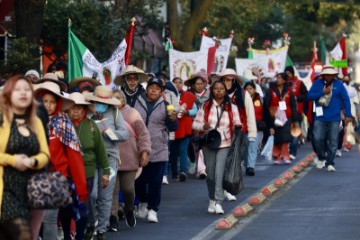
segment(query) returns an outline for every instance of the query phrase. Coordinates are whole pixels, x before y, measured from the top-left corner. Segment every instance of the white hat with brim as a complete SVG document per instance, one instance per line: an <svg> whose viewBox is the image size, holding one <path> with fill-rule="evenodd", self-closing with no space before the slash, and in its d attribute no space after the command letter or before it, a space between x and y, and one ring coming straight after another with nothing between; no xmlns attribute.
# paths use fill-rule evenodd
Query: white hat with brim
<svg viewBox="0 0 360 240"><path fill-rule="evenodd" d="M53 94L62 99L62 106L61 110L64 111L65 111L71 108L75 103L74 101L64 96L61 92L60 86L58 84L51 81L45 81L45 82L38 84L34 85L36 90L35 91L35 96L38 96L39 93L43 92L43 91L52 93Z"/></svg>
<svg viewBox="0 0 360 240"><path fill-rule="evenodd" d="M74 101L75 105L85 105L83 106L93 105L90 102L86 101L86 99L84 95L78 92L74 92L70 94L68 98Z"/></svg>
<svg viewBox="0 0 360 240"><path fill-rule="evenodd" d="M138 68L133 65L128 65L124 70L124 72L120 75L117 76L114 81L115 84L118 85L122 86L124 84L126 75L133 74L137 74L139 81L139 83L146 82L149 77L144 71L139 68Z"/></svg>
<svg viewBox="0 0 360 240"><path fill-rule="evenodd" d="M229 69L225 69L222 73L218 75L220 80L222 78L224 77L237 79L236 80L240 82L241 82L241 78L240 77L236 72L235 70L228 68Z"/></svg>
<svg viewBox="0 0 360 240"><path fill-rule="evenodd" d="M89 101L99 102L102 103L110 105L119 105L120 103L120 101L112 96L113 94L112 89L108 86L103 86L101 85L96 87L94 92L92 93L87 93L85 96L85 98Z"/></svg>
<svg viewBox="0 0 360 240"><path fill-rule="evenodd" d="M37 84L47 82L52 82L58 84L60 86L61 90L62 91L66 92L67 88L67 85L63 82L59 80L58 79L57 75L53 73L47 73L42 77L44 78L39 79L37 82Z"/></svg>
<svg viewBox="0 0 360 240"><path fill-rule="evenodd" d="M319 74L322 75L337 75L338 73L332 65L325 65L323 68L321 73Z"/></svg>
<svg viewBox="0 0 360 240"><path fill-rule="evenodd" d="M253 75L252 71L250 69L246 69L243 74L243 76L247 79L251 80L255 80L259 79L257 77Z"/></svg>
<svg viewBox="0 0 360 240"><path fill-rule="evenodd" d="M78 87L80 83L87 82L89 82L93 87L94 88L102 84L97 80L89 77L80 77L73 79L69 84L69 88L72 89Z"/></svg>
<svg viewBox="0 0 360 240"><path fill-rule="evenodd" d="M38 73L36 70L32 69L30 70L29 70L25 73L25 77L31 75L33 75L39 79L40 79L39 71Z"/></svg>

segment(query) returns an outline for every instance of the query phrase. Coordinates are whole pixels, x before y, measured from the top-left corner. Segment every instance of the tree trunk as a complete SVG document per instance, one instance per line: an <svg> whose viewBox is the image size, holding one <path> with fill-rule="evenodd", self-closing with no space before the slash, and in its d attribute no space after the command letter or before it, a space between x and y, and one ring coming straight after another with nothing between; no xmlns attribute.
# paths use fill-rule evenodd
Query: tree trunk
<svg viewBox="0 0 360 240"><path fill-rule="evenodd" d="M26 37L28 44L34 44L38 45L40 41L41 32L42 28L44 7L45 7L46 0L14 0L15 9L16 33L17 37ZM36 48L33 52L33 57L39 57L39 52Z"/></svg>
<svg viewBox="0 0 360 240"><path fill-rule="evenodd" d="M183 28L180 28L179 23L178 10L177 12L178 0L167 0L167 11L169 24L171 32L171 37L175 42L175 47L177 50L188 51L194 51L192 43L195 37L200 28L200 26L204 19L213 0L202 0L192 1L192 8L191 14L189 18L185 23Z"/></svg>

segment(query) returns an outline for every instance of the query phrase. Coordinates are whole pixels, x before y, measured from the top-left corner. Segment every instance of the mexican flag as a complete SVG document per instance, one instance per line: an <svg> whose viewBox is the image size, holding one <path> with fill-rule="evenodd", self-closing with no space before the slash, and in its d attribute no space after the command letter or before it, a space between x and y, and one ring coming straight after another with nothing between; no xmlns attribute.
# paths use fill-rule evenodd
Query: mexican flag
<svg viewBox="0 0 360 240"><path fill-rule="evenodd" d="M108 85L111 84L115 77L120 74L125 67L125 54L127 46L125 39L122 41L114 51L112 55L106 62L100 63L98 61L90 51L77 37L71 30L71 26L69 26L68 33L68 76L69 82L75 78L84 76L92 78L97 79L104 85Z"/></svg>
<svg viewBox="0 0 360 240"><path fill-rule="evenodd" d="M332 61L329 62L335 67L341 67L341 70L343 70L338 72L341 73L342 71L343 76L347 75L348 71L347 70L347 63L346 44L346 37L347 37L344 33L342 37L340 40L333 50L330 53L330 57Z"/></svg>

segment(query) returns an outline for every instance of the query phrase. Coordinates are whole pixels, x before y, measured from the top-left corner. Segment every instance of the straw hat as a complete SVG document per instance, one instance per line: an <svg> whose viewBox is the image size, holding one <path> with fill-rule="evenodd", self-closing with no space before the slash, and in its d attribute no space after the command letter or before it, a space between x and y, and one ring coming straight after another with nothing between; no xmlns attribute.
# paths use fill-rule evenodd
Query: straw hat
<svg viewBox="0 0 360 240"><path fill-rule="evenodd" d="M220 79L224 77L228 77L233 78L240 82L241 82L241 80L240 76L238 76L235 70L229 68L225 69L220 75L217 75L221 78Z"/></svg>
<svg viewBox="0 0 360 240"><path fill-rule="evenodd" d="M120 101L113 97L113 93L111 88L108 86L103 86L101 85L96 87L94 93L89 93L85 95L85 98L90 101L93 101L103 103L110 105L119 105L120 103Z"/></svg>
<svg viewBox="0 0 360 240"><path fill-rule="evenodd" d="M293 123L291 127L291 135L294 137L299 137L301 134L301 129L297 124Z"/></svg>
<svg viewBox="0 0 360 240"><path fill-rule="evenodd" d="M189 78L191 79L186 80L184 84L185 84L185 85L190 87L191 86L195 83L195 80L199 78L203 80L205 83L206 85L209 81L209 78L206 72L201 72L203 71L199 72L195 74L194 74Z"/></svg>
<svg viewBox="0 0 360 240"><path fill-rule="evenodd" d="M72 89L78 87L82 83L89 82L93 87L94 88L102 84L97 80L89 77L78 77L80 78L76 78L72 80L69 84L69 88Z"/></svg>
<svg viewBox="0 0 360 240"><path fill-rule="evenodd" d="M92 105L91 103L87 102L85 96L82 94L78 92L74 92L70 94L68 98L74 101L75 105Z"/></svg>
<svg viewBox="0 0 360 240"><path fill-rule="evenodd" d="M114 83L121 86L124 84L126 75L133 74L137 74L139 81L139 83L146 82L148 78L148 76L144 71L139 68L138 68L133 65L128 65L124 70L124 72L120 75L115 78Z"/></svg>
<svg viewBox="0 0 360 240"><path fill-rule="evenodd" d="M243 74L243 76L247 79L252 80L256 80L259 79L255 76L253 74L251 69L246 69Z"/></svg>
<svg viewBox="0 0 360 240"><path fill-rule="evenodd" d="M67 88L67 85L63 82L59 80L56 74L52 73L46 73L41 79L37 81L37 83L52 82L53 82L59 85L61 89L61 91L62 91L66 92Z"/></svg>
<svg viewBox="0 0 360 240"><path fill-rule="evenodd" d="M45 91L46 91L50 92L59 97L62 99L62 111L65 111L71 108L75 103L74 101L64 96L61 92L60 86L56 83L52 81L46 81L40 84L36 84L35 91L35 95L37 96L40 92Z"/></svg>
<svg viewBox="0 0 360 240"><path fill-rule="evenodd" d="M322 75L337 75L338 73L332 65L325 65L323 68L321 73L319 74Z"/></svg>

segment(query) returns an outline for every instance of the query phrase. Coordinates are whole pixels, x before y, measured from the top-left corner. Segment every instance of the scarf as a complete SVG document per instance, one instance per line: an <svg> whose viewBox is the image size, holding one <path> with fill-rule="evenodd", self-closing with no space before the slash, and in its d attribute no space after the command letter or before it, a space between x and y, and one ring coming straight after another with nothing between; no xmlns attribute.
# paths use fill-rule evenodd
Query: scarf
<svg viewBox="0 0 360 240"><path fill-rule="evenodd" d="M80 142L77 135L76 131L71 121L68 117L64 112L58 112L56 115L50 116L50 120L49 125L50 131L52 131L55 136L59 138L62 143L66 146L74 150L74 151L81 152L80 147Z"/></svg>

